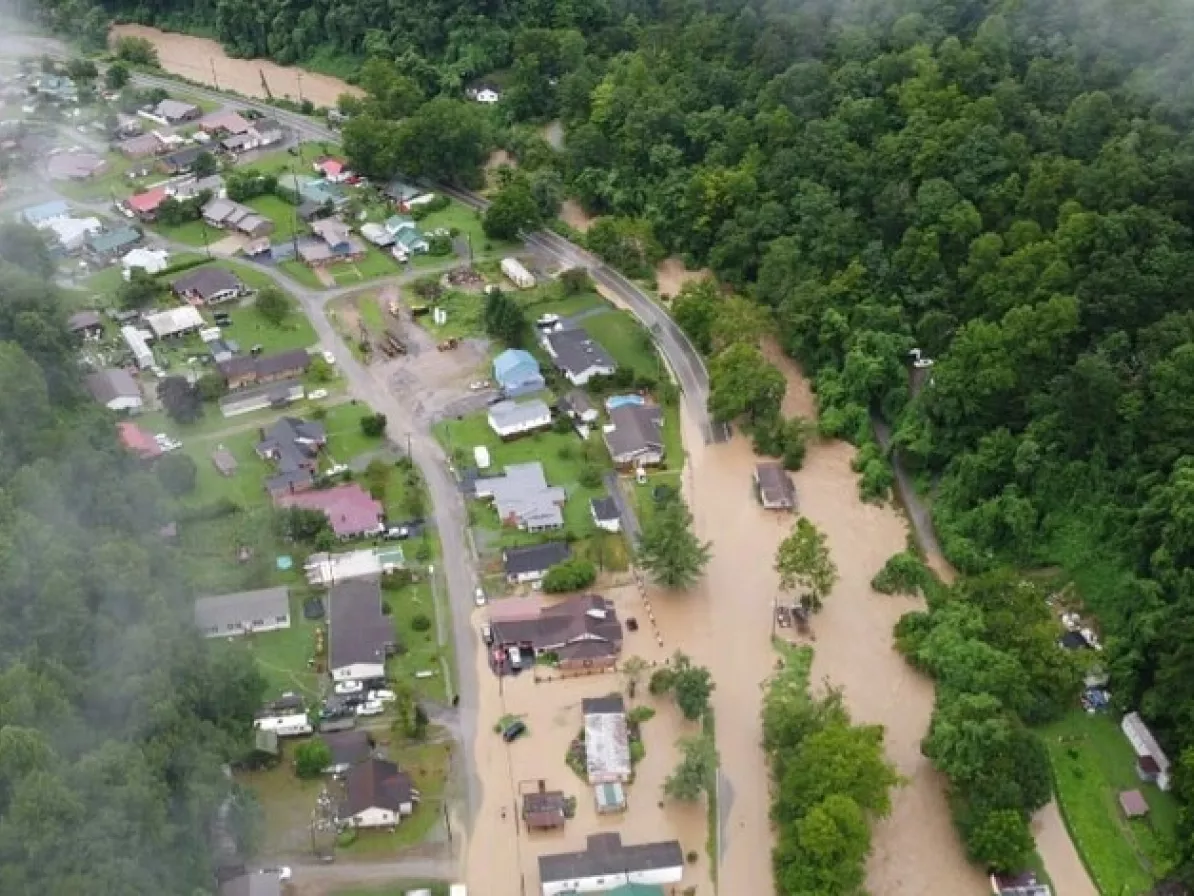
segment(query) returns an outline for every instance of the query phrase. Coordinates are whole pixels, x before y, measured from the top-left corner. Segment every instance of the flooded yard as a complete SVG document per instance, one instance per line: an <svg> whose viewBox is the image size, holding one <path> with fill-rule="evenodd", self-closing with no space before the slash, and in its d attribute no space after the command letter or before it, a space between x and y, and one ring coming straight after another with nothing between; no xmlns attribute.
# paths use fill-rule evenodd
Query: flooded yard
<svg viewBox="0 0 1194 896"><path fill-rule="evenodd" d="M275 63L264 59L236 59L228 56L221 45L215 40L170 32L138 24L121 24L113 27L109 35L110 41L122 36L142 37L153 44L157 51L162 69L195 82L259 99L284 98L296 101L309 100L318 107L333 107L341 94L363 95L360 90L337 78Z"/></svg>

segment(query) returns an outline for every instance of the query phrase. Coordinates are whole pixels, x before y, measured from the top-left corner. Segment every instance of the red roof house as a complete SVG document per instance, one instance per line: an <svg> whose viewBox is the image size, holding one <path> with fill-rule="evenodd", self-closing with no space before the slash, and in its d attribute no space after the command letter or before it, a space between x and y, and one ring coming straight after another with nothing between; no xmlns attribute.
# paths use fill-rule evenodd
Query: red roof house
<svg viewBox="0 0 1194 896"><path fill-rule="evenodd" d="M129 421L117 422L118 437L124 448L144 459L151 459L160 455L163 451L152 435L134 423Z"/></svg>
<svg viewBox="0 0 1194 896"><path fill-rule="evenodd" d="M155 215L158 208L168 195L164 187L159 187L131 196L125 202L126 206L141 218L151 218Z"/></svg>
<svg viewBox="0 0 1194 896"><path fill-rule="evenodd" d="M383 506L357 483L348 483L331 488L277 496L274 503L281 507L301 507L320 510L326 515L336 535L342 539L375 534L382 528Z"/></svg>

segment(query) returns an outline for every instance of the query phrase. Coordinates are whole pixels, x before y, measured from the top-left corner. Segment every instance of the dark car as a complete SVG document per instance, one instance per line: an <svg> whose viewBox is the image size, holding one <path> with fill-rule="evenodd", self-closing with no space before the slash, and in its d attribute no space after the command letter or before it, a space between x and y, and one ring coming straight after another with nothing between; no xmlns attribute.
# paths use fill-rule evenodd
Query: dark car
<svg viewBox="0 0 1194 896"><path fill-rule="evenodd" d="M520 720L513 722L504 729L502 733L503 739L508 743L512 742L517 739L527 731L525 723Z"/></svg>

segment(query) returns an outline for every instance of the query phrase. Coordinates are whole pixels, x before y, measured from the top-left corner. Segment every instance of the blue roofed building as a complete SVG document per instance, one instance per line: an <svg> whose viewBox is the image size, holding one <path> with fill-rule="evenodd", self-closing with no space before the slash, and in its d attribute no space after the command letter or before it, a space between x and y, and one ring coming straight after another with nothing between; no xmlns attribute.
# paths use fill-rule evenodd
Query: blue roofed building
<svg viewBox="0 0 1194 896"><path fill-rule="evenodd" d="M545 382L536 359L527 351L519 349L507 349L498 355L493 362L494 378L505 395L509 397L517 397L545 389Z"/></svg>
<svg viewBox="0 0 1194 896"><path fill-rule="evenodd" d="M40 229L45 227L52 221L69 217L70 209L66 201L53 201L29 207L21 211L20 215L22 220L26 223Z"/></svg>

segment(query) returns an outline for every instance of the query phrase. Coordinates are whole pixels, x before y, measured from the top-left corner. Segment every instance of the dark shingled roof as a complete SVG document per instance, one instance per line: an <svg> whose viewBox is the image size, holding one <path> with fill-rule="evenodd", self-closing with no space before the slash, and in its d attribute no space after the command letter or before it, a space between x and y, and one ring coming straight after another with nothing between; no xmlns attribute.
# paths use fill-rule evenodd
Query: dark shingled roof
<svg viewBox="0 0 1194 896"><path fill-rule="evenodd" d="M531 644L536 651L554 651L564 660L589 659L614 655L620 651L623 641L623 631L613 603L599 594L578 595L555 605L541 608L537 616L530 618L493 619L491 624L496 642L500 644Z"/></svg>
<svg viewBox="0 0 1194 896"><path fill-rule="evenodd" d="M243 288L241 280L229 271L216 267L202 267L190 271L174 280L171 285L176 294L193 293L206 301L218 293L228 290L237 290Z"/></svg>
<svg viewBox="0 0 1194 896"><path fill-rule="evenodd" d="M589 835L586 851L542 856L538 859L541 882L547 883L631 873L668 868L683 867L684 861L682 848L677 840L629 846L622 845L619 833Z"/></svg>
<svg viewBox="0 0 1194 896"><path fill-rule="evenodd" d="M352 768L346 776L346 804L348 813L353 815L371 808L383 808L397 813L403 804L412 802L414 789L411 777L392 762L376 759L371 759Z"/></svg>
<svg viewBox="0 0 1194 896"><path fill-rule="evenodd" d="M592 499L591 503L593 514L597 520L604 521L618 520L620 517L616 501L611 497L607 496L605 497Z"/></svg>
<svg viewBox="0 0 1194 896"><path fill-rule="evenodd" d="M599 697L582 699L582 714L586 715L595 714L604 714L625 713L625 706L622 696L615 694Z"/></svg>
<svg viewBox="0 0 1194 896"><path fill-rule="evenodd" d="M389 620L381 612L380 581L376 578L350 579L337 584L330 590L329 645L329 667L335 669L361 663L385 663L385 648L393 641Z"/></svg>
<svg viewBox="0 0 1194 896"><path fill-rule="evenodd" d="M568 559L572 555L568 546L565 542L548 542L543 544L524 547L507 548L503 553L504 567L507 575L516 575L529 572L544 571L555 565Z"/></svg>
<svg viewBox="0 0 1194 896"><path fill-rule="evenodd" d="M606 350L582 328L550 332L543 337L554 354L553 362L564 371L573 375L579 375L595 366L609 368L616 368L616 363Z"/></svg>
<svg viewBox="0 0 1194 896"><path fill-rule="evenodd" d="M363 730L352 730L341 732L329 733L320 736L329 748L331 755L330 766L354 766L370 758L373 748L373 744L367 732Z"/></svg>

